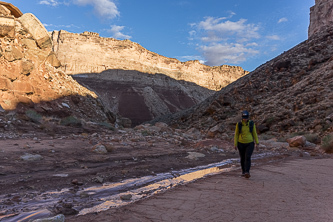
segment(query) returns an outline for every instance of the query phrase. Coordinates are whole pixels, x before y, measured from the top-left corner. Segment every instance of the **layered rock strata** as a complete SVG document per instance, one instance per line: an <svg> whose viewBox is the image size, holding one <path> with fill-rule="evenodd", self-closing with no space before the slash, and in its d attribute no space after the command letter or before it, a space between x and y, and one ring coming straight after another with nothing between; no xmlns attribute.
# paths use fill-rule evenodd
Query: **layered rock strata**
<svg viewBox="0 0 333 222"><path fill-rule="evenodd" d="M210 90L189 82L175 80L165 75L159 74L152 75L136 71L120 70L108 70L98 74L85 74L73 75L73 78L83 85L96 92L99 97L110 110L114 113L118 113L122 116L131 119L134 126L162 115L173 113L188 108L197 104L213 94L215 91Z"/></svg>
<svg viewBox="0 0 333 222"><path fill-rule="evenodd" d="M63 66L62 70L67 74L96 73L111 69L136 70L143 73L156 74L164 74L176 80L181 80L194 83L211 90L219 90L239 78L247 74L248 72L239 67L225 65L216 67L205 66L198 61L181 62L176 59L165 57L152 52L144 48L138 44L127 40L122 41L111 38L103 38L95 33L85 32L81 34L70 33L62 30L52 32L53 48L55 53Z"/></svg>

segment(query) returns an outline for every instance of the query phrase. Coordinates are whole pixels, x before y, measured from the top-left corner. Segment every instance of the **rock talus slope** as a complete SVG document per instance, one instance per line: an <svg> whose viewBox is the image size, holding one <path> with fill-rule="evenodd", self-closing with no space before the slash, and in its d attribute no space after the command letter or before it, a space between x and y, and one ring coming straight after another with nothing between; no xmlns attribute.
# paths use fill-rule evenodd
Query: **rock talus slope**
<svg viewBox="0 0 333 222"><path fill-rule="evenodd" d="M309 39L303 42L286 52L259 67L249 74L232 83L200 104L190 109L176 114L172 116L165 116L159 119L174 125L175 127L190 128L198 128L212 136L218 133L228 132L232 135L236 122L240 120L240 114L242 110L247 109L251 114L251 118L255 120L257 128L260 133L268 132L273 134L277 133L282 134L307 132L321 135L333 131L333 30L332 26L322 26L319 32L314 32ZM315 13L322 13L312 8L311 21L316 21L313 17L317 18L324 15L318 15ZM316 6L320 7L330 1L316 1ZM315 24L311 23L309 27L314 27ZM327 20L330 20L330 15L327 15Z"/></svg>

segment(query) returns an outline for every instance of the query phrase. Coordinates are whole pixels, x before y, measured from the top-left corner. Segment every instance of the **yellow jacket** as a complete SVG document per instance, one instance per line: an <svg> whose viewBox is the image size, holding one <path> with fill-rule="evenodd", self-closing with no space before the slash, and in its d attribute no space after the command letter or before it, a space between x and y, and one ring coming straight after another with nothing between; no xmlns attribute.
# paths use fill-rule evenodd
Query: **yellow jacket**
<svg viewBox="0 0 333 222"><path fill-rule="evenodd" d="M254 123L252 135L250 132L249 125L249 121L242 121L242 128L241 133L239 133L238 124L237 122L236 126L234 140L234 144L237 148L238 142L243 143L250 143L255 141L256 144L259 144L258 135L257 137L256 127Z"/></svg>

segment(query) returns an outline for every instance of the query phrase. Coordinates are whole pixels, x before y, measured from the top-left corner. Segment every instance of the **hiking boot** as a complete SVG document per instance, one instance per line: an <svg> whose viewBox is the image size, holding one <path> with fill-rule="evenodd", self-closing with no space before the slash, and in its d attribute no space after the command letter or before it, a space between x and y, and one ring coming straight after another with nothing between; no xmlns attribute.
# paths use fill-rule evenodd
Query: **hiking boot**
<svg viewBox="0 0 333 222"><path fill-rule="evenodd" d="M249 178L251 177L249 173L245 173L244 176L244 177L248 179Z"/></svg>

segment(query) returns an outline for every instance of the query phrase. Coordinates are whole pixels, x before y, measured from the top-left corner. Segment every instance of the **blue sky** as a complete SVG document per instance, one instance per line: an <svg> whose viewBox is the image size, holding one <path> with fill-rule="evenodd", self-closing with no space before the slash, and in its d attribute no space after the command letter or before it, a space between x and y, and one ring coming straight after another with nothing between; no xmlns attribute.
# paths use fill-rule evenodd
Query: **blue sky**
<svg viewBox="0 0 333 222"><path fill-rule="evenodd" d="M315 0L183 0L53 0L14 0L9 2L15 5L24 13L30 12L37 16L49 31L58 30L65 30L70 32L79 33L86 31L97 32L103 37L112 37L118 39L129 39L140 44L145 48L161 55L184 61L196 59L210 66L216 66L225 64L240 66L246 70L252 71L259 66L307 39L309 20L310 7L315 4Z"/></svg>

